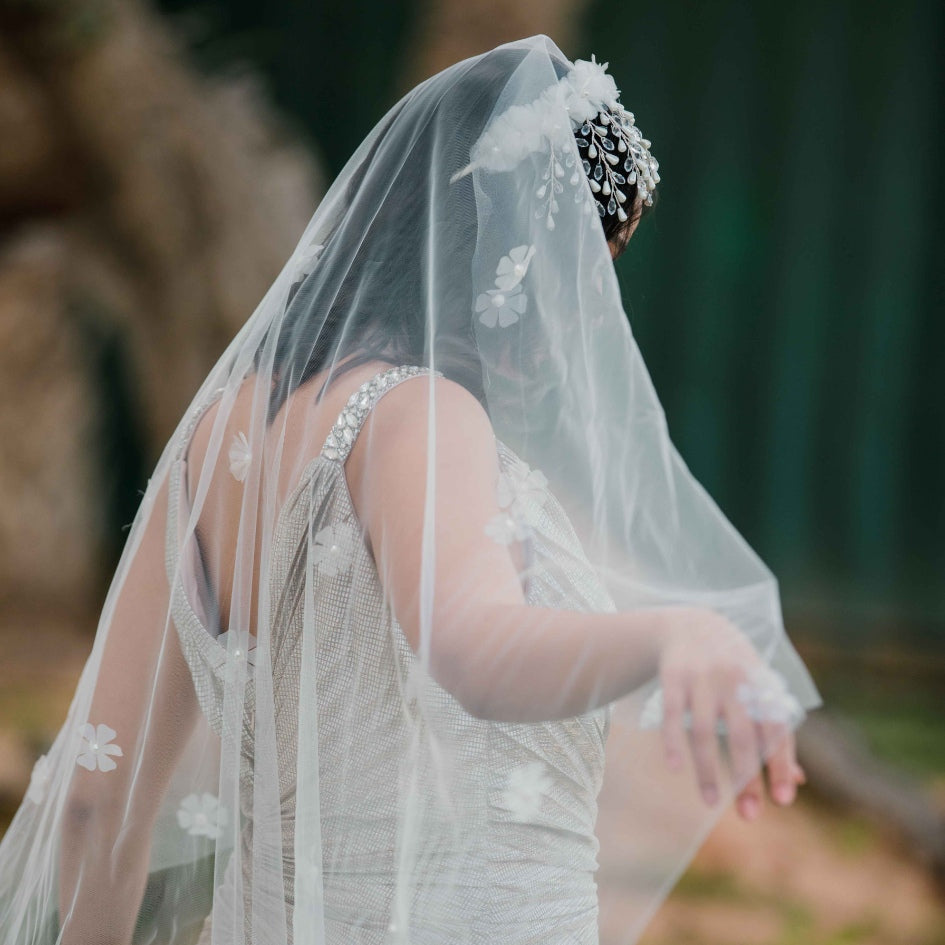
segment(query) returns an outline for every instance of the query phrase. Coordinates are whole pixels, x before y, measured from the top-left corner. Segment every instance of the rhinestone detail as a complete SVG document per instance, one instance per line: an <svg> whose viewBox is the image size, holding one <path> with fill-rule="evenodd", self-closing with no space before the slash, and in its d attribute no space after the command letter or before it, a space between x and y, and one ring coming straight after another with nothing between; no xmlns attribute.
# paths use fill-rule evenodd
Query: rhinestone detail
<svg viewBox="0 0 945 945"><path fill-rule="evenodd" d="M368 380L352 393L328 435L321 450L321 455L327 459L344 463L364 422L371 410L383 394L401 382L413 377L430 373L430 368L421 366L403 365L382 372ZM441 371L434 371L436 377L444 377Z"/></svg>

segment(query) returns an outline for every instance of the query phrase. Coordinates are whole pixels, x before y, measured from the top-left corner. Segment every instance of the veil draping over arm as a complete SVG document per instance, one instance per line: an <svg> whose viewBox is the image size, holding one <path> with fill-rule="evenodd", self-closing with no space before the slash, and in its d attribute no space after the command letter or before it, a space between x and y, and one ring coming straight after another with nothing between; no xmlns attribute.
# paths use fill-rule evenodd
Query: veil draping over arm
<svg viewBox="0 0 945 945"><path fill-rule="evenodd" d="M549 38L537 35L457 64L420 84L393 107L358 148L314 214L291 258L198 391L152 475L105 602L93 647L64 726L34 771L29 791L0 847L0 940L11 945L128 943L561 943L634 942L731 799L791 737L820 696L784 630L777 581L695 480L677 452L621 302L614 267L572 129L567 98L552 93L573 67ZM726 671L706 693L717 709L719 803L706 804L691 755L675 770L665 758L663 642L713 636ZM483 143L499 118L519 137L514 159L489 163ZM620 883L619 912L599 911L596 882ZM601 784L619 815L619 831L597 822ZM694 715L678 717L691 737Z"/></svg>

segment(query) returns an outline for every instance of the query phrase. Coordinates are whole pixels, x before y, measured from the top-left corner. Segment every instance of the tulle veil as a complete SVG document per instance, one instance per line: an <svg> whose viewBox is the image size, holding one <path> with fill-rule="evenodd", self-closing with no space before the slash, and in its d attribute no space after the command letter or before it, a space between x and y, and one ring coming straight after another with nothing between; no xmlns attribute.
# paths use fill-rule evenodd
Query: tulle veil
<svg viewBox="0 0 945 945"><path fill-rule="evenodd" d="M103 607L95 641L62 729L34 770L29 790L0 847L0 936L6 944L140 942L144 943L579 942L635 942L733 796L822 700L784 629L777 580L692 475L676 449L628 320L561 86L574 66L548 37L536 35L458 63L413 88L369 133L318 206L293 254L197 392L153 471ZM706 805L691 768L668 769L661 740L662 682L656 667L642 667L619 694L591 678L583 650L550 692L537 681L553 662L559 624L531 637L530 665L509 640L487 653L459 634L449 674L438 661L451 517L445 442L462 440L446 424L455 410L478 411L494 434L499 474L495 515L482 523L482 540L509 557L540 632L544 615L573 615L590 646L597 627L654 612L722 615L752 646L743 686L755 678L755 763L750 769L723 764L721 802ZM381 568L349 503L343 462L358 441L363 469L386 467L364 423L394 398L420 405L402 442L423 444L416 527ZM384 579L408 551L417 559L409 648ZM504 163L489 163L483 133L505 127L513 146ZM469 622L493 589L470 581L461 605ZM594 884L619 885L619 909L595 911ZM595 823L601 776L611 819ZM719 748L727 759L727 725L719 720Z"/></svg>

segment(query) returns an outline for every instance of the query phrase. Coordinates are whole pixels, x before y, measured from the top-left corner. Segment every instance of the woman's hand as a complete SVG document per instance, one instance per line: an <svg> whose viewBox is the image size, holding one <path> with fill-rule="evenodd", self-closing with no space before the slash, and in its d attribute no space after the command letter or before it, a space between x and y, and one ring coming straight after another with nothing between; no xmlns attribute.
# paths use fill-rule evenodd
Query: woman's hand
<svg viewBox="0 0 945 945"><path fill-rule="evenodd" d="M663 737L668 767L678 769L682 766L686 731L684 715L688 708L691 716L691 751L702 796L710 806L718 801L719 751L716 726L719 716L726 721L728 742L735 782L743 785L735 801L741 817L752 820L760 813L764 785L758 765L763 758L768 768L769 787L774 801L785 806L794 800L797 784L807 780L796 760L794 735L785 722L753 719L745 702L739 696L740 688L756 672L768 670L748 638L724 616L709 609L687 608L666 636L660 654L659 669L663 698Z"/></svg>

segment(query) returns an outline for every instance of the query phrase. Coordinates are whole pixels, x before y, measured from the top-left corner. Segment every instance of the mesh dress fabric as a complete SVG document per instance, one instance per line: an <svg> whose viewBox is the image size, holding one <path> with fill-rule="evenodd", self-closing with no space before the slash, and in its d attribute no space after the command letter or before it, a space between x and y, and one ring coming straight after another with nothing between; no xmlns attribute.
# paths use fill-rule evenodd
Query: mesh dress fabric
<svg viewBox="0 0 945 945"><path fill-rule="evenodd" d="M343 869L325 869L326 929L330 940L358 943L384 942L389 932L396 852L399 794L405 781L429 811L440 805L432 759L426 759L413 771L403 771L405 753L394 750L409 738L409 727L398 709L418 660L390 609L346 486L342 466L368 412L386 390L424 372L405 366L384 371L358 388L322 450L287 499L274 534L271 599L274 603L273 664L287 902L293 897L294 783L298 737L295 701L299 683L302 611L290 603L302 597L307 538L310 529L325 549L315 587L314 612L320 657L316 662L319 719L344 719L344 724L320 729L318 750L322 804L333 813L321 825L325 863L343 862ZM610 706L571 719L533 724L514 724L474 718L447 692L432 681L430 725L444 728L462 749L454 760L463 785L455 794L466 806L462 812L444 810L442 831L425 836L418 855L441 875L452 877L460 892L444 911L419 896L411 905L424 924L413 929L414 941L545 943L553 935L578 943L597 941L596 837L594 833ZM531 548L525 595L530 604L600 610L613 606L585 558L563 509L548 493L539 499L543 521ZM179 584L174 614L204 713L216 729L220 725L223 689L219 676L226 650L197 618L187 588ZM172 500L169 510L168 575L182 574L176 565L178 517L187 511ZM532 813L515 789L534 781L547 799ZM514 475L523 462L503 443L496 443L502 475ZM218 891L223 903L236 893L232 870ZM252 875L248 867L242 881L247 907L252 903ZM235 941L224 909L219 909L224 941ZM449 840L457 820L465 831L458 848ZM213 918L208 920L200 942L212 942ZM243 780L251 786L250 758ZM365 794L365 782L377 787Z"/></svg>
<svg viewBox="0 0 945 945"><path fill-rule="evenodd" d="M633 945L734 795L789 751L796 730L821 696L784 629L777 579L722 514L677 453L624 309L608 243L575 134L617 91L598 63L571 63L548 37L535 35L458 63L414 87L370 131L317 208L290 258L194 396L152 473L102 608L94 643L62 728L34 769L29 790L0 846L0 940L6 945L352 945L525 945ZM671 735L713 743L720 802L705 802L695 748L672 770L663 753ZM682 716L670 711L683 678L695 680Z"/></svg>

